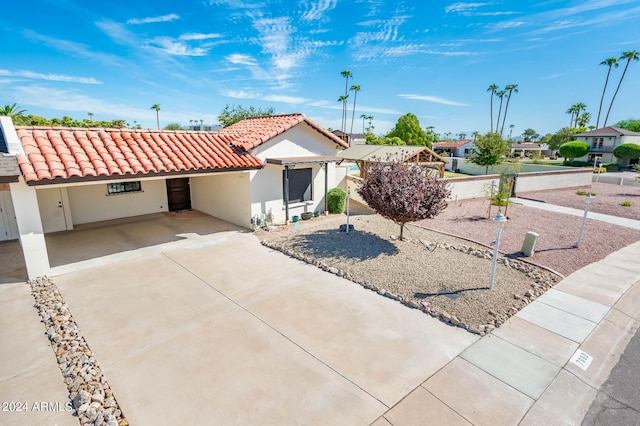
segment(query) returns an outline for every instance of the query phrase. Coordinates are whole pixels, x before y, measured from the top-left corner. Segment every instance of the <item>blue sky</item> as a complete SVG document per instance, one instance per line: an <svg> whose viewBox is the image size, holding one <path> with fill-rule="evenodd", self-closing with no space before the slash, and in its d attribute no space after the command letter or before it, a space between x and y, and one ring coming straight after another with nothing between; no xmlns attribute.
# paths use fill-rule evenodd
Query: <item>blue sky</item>
<svg viewBox="0 0 640 426"><path fill-rule="evenodd" d="M628 50L640 50L640 3L636 0L555 0L462 2L382 0L305 0L294 2L281 0L113 1L34 0L28 3L5 2L0 19L3 43L0 53L0 105L16 103L28 112L50 118L68 115L81 120L91 111L95 120L123 119L151 128L156 127L152 104L160 104L161 126L174 121L186 125L193 119L213 124L226 104L274 108L279 113L302 112L325 127L340 128L342 108L337 98L344 93L345 81L340 72L347 69L354 74L349 83L362 86L357 95L355 131L362 131L361 114L372 115L375 134L388 131L401 115L410 112L418 116L423 127L434 126L437 133L489 132L489 84L518 84L519 93L512 95L506 126L514 124L514 137L528 127L543 135L570 124L566 109L576 102L584 102L595 119L607 69L599 62ZM640 118L640 62L631 63L608 123L632 117ZM605 107L622 72L623 66L613 71Z"/></svg>

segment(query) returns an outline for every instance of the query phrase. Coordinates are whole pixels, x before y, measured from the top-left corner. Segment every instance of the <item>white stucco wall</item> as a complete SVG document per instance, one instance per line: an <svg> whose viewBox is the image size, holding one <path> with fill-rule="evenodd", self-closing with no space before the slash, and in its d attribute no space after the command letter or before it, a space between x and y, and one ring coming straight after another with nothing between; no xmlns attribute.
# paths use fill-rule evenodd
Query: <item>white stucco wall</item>
<svg viewBox="0 0 640 426"><path fill-rule="evenodd" d="M517 178L515 190L517 195L522 192L552 189L590 186L592 181L593 174L591 169L577 169L573 171L554 171L546 173L541 173L519 174Z"/></svg>
<svg viewBox="0 0 640 426"><path fill-rule="evenodd" d="M192 207L197 210L246 228L250 228L251 211L250 204L250 172L238 172L236 173L221 173L213 175L191 178Z"/></svg>
<svg viewBox="0 0 640 426"><path fill-rule="evenodd" d="M451 191L450 201L451 200L455 201L458 200L487 197L490 192L491 185L493 184L495 188L497 188L501 177L498 175L489 175L485 176L462 178L449 179Z"/></svg>
<svg viewBox="0 0 640 426"><path fill-rule="evenodd" d="M335 156L338 150L337 145L307 125L303 123L255 148L253 152L264 162L269 158L306 157L311 156ZM285 208L283 198L282 175L284 167L267 163L264 169L250 172L251 188L251 215L266 213L271 209L276 222L283 222L285 218ZM300 203L290 203L289 208L289 217L299 215L303 212L324 211L325 185L324 171L320 164L301 164L294 167L299 168L312 168L312 201ZM328 189L334 188L343 180L337 173L335 163L328 163Z"/></svg>
<svg viewBox="0 0 640 426"><path fill-rule="evenodd" d="M112 195L107 195L107 183L101 183L79 186L71 186L67 188L72 220L74 224L81 224L141 215L167 211L168 207L165 178L155 180L141 180L142 192L127 193Z"/></svg>

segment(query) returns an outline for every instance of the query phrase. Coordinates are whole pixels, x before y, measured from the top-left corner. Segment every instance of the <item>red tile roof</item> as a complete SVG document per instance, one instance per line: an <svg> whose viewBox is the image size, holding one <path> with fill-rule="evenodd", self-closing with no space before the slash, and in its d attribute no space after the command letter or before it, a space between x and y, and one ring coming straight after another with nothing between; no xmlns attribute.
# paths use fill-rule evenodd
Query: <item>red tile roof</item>
<svg viewBox="0 0 640 426"><path fill-rule="evenodd" d="M289 114L268 116L250 117L232 125L222 129L219 134L235 137L233 143L238 145L248 151L296 126L301 123L305 123L326 137L341 148L348 148L347 143L335 135L302 114L297 113L295 114Z"/></svg>
<svg viewBox="0 0 640 426"><path fill-rule="evenodd" d="M27 127L17 126L16 130L24 149L25 155L18 155L19 165L27 183L44 183L48 180L94 177L153 175L159 173L173 173L196 171L220 171L250 169L257 169L265 166L258 158L237 146L232 145L234 137L208 132L174 131L157 131L118 129L101 129L42 127Z"/></svg>

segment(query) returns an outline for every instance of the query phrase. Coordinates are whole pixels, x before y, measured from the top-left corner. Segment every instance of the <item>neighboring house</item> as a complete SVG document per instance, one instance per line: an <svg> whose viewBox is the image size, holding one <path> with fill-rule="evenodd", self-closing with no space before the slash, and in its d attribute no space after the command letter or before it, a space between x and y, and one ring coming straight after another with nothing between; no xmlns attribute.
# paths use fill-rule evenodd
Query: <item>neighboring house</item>
<svg viewBox="0 0 640 426"><path fill-rule="evenodd" d="M509 155L511 156L516 152L520 153L522 157L528 157L533 154L538 154L536 153L543 154L548 153L548 146L542 146L541 144L533 143L512 143L509 150Z"/></svg>
<svg viewBox="0 0 640 426"><path fill-rule="evenodd" d="M473 140L462 140L457 142L436 142L432 144L432 148L435 152L439 154L446 153L451 157L467 157L471 155L472 151L475 146Z"/></svg>
<svg viewBox="0 0 640 426"><path fill-rule="evenodd" d="M249 118L217 132L207 132L41 127L14 127L9 117L0 117L0 138L10 155L0 156L0 209L14 212L8 215L13 223L2 227L16 229L24 252L29 278L48 274L49 266L43 233L71 230L75 225L147 214L192 208L249 229L253 217L271 211L276 222L288 220L288 216L306 211L325 210L326 192L336 181L335 163L341 161L335 155L339 149L346 148L346 143L301 114ZM20 170L15 168L16 157Z"/></svg>
<svg viewBox="0 0 640 426"><path fill-rule="evenodd" d="M581 133L574 135L574 139L586 143L590 146L590 150L588 154L580 158L574 160L593 162L597 161L602 163L613 162L618 162L625 165L629 164L628 160L619 160L613 154L614 148L622 144L628 143L632 143L640 145L640 133L633 132L628 130L611 126L606 127L587 132Z"/></svg>
<svg viewBox="0 0 640 426"><path fill-rule="evenodd" d="M350 146L358 145L362 145L366 144L366 135L358 133L349 134L344 132L340 130L335 130L331 132L336 136L344 141Z"/></svg>

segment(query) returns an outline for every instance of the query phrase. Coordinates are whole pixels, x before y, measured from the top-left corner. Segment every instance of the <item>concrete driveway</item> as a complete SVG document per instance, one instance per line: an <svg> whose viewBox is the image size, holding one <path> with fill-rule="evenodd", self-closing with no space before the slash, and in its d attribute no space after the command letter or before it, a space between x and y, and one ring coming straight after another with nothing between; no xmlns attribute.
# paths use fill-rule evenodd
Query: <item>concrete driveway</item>
<svg viewBox="0 0 640 426"><path fill-rule="evenodd" d="M90 264L81 261L77 267L60 267L54 279L99 363L127 419L134 425L205 424L370 424L478 339L473 335L442 323L359 286L262 246L252 234L235 231L222 231L210 235L143 249L144 253Z"/></svg>

